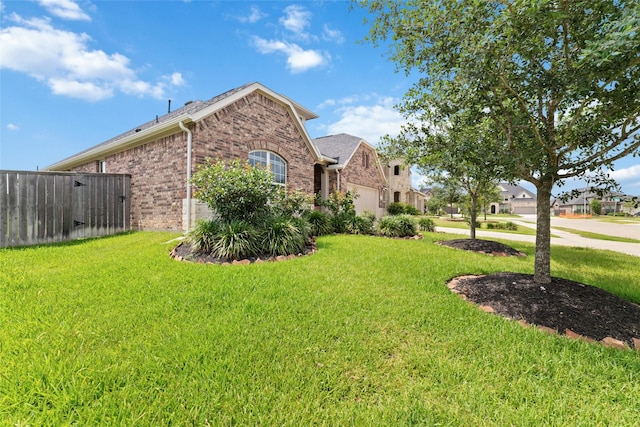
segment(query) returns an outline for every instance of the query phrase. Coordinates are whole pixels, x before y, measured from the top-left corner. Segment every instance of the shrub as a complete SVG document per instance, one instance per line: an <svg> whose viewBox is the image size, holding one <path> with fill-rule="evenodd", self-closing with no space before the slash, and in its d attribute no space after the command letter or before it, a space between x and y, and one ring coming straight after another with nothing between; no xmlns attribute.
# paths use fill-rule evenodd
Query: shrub
<svg viewBox="0 0 640 427"><path fill-rule="evenodd" d="M226 223L237 219L254 223L268 215L269 203L280 198L281 187L273 185L273 177L271 172L263 168L253 167L246 161L234 160L226 164L223 160L212 163L210 159L206 159L204 164L199 166L197 171L191 179L191 183L196 187L196 197L207 204Z"/></svg>
<svg viewBox="0 0 640 427"><path fill-rule="evenodd" d="M424 216L420 218L419 217L418 224L420 231L433 232L435 231L435 223L431 218L425 217Z"/></svg>
<svg viewBox="0 0 640 427"><path fill-rule="evenodd" d="M389 237L407 237L417 235L417 222L414 217L404 214L402 215L388 215L378 220L377 229L378 234Z"/></svg>
<svg viewBox="0 0 640 427"><path fill-rule="evenodd" d="M187 241L191 244L192 252L211 253L222 224L218 218L214 218L207 220L200 220L187 237Z"/></svg>
<svg viewBox="0 0 640 427"><path fill-rule="evenodd" d="M330 222L335 233L349 233L353 231L356 215L354 201L358 196L350 191L344 192L333 191L327 200L319 200L318 204L327 208L331 212Z"/></svg>
<svg viewBox="0 0 640 427"><path fill-rule="evenodd" d="M305 217L311 229L310 234L316 236L331 234L333 230L330 219L329 215L324 212L315 210L308 213Z"/></svg>
<svg viewBox="0 0 640 427"><path fill-rule="evenodd" d="M510 221L506 222L490 222L486 223L487 227L487 229L497 229L510 230L517 231L518 229L518 225Z"/></svg>
<svg viewBox="0 0 640 427"><path fill-rule="evenodd" d="M246 258L254 255L259 252L259 247L258 242L259 234L255 228L248 222L241 220L233 220L222 224L216 236L211 252L215 256L221 258L234 259L234 260Z"/></svg>
<svg viewBox="0 0 640 427"><path fill-rule="evenodd" d="M387 210L388 214L391 215L401 215L405 213L405 206L403 203L397 202L393 202L388 205Z"/></svg>
<svg viewBox="0 0 640 427"><path fill-rule="evenodd" d="M300 225L295 219L282 216L277 216L269 219L264 226L261 231L259 248L261 253L266 253L273 256L295 254L303 252L306 243L304 231L300 229Z"/></svg>
<svg viewBox="0 0 640 427"><path fill-rule="evenodd" d="M376 218L375 214L368 212L364 212L355 218L353 226L353 232L356 234L364 234L368 235L373 234L374 230L374 225Z"/></svg>
<svg viewBox="0 0 640 427"><path fill-rule="evenodd" d="M406 205L405 208L405 214L414 215L414 216L419 215L421 215L421 212L416 208L414 206Z"/></svg>

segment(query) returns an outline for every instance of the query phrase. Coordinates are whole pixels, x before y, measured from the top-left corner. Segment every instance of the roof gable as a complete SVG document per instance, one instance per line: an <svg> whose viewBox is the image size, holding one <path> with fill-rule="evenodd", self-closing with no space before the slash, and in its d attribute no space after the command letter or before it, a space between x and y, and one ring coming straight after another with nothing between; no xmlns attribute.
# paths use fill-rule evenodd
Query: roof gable
<svg viewBox="0 0 640 427"><path fill-rule="evenodd" d="M313 143L304 125L304 121L319 117L316 114L294 102L287 97L277 94L259 83L254 82L229 90L206 101L199 100L187 102L184 106L136 127L115 137L89 148L63 160L48 166L43 170L65 170L108 155L150 142L160 137L182 132L178 123L188 124L202 119L218 111L256 91L258 91L289 109L294 120L309 149L316 159L320 160L322 156Z"/></svg>

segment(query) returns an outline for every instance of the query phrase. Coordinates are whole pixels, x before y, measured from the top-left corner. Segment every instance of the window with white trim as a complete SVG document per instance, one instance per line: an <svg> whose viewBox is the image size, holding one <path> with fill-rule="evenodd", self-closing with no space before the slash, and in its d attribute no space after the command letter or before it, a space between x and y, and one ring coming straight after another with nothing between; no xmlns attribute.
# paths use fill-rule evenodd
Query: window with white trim
<svg viewBox="0 0 640 427"><path fill-rule="evenodd" d="M276 184L285 185L287 181L287 165L283 158L272 152L260 150L250 152L248 159L250 165L254 167L257 166L265 167L274 173L274 181Z"/></svg>

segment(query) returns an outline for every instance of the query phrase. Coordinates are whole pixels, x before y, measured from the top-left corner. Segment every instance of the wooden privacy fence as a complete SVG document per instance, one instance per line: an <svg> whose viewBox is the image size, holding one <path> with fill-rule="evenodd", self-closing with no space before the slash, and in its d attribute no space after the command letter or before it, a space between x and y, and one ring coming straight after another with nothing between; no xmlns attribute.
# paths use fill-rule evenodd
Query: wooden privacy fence
<svg viewBox="0 0 640 427"><path fill-rule="evenodd" d="M16 246L58 242L82 238L102 236L130 230L130 175L110 174L55 172L0 171L0 247Z"/></svg>

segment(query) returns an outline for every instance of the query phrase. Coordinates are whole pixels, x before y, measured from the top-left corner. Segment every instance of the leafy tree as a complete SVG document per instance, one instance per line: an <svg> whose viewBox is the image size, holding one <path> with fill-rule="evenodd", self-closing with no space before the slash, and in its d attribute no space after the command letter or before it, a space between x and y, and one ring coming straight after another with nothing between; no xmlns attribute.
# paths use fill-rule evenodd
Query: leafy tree
<svg viewBox="0 0 640 427"><path fill-rule="evenodd" d="M602 204L600 200L596 199L592 199L590 202L591 213L595 215L599 215L601 214Z"/></svg>
<svg viewBox="0 0 640 427"><path fill-rule="evenodd" d="M498 203L502 200L500 188L496 185L486 188L485 192L481 194L479 199L479 203L482 207L483 212L485 221L487 218L487 211L489 210L489 206L493 203Z"/></svg>
<svg viewBox="0 0 640 427"><path fill-rule="evenodd" d="M613 162L626 156L640 154L640 6L637 1L611 0L448 0L418 1L369 0L357 2L374 15L368 38L375 46L390 40L390 59L407 74L417 71L420 78L406 94L398 109L413 123L423 123L422 130L429 132L432 125L449 121L461 111L490 118L502 136L490 143L492 151L501 156L504 168L512 178L531 182L537 189L537 232L534 279L539 283L550 283L550 199L554 186L561 186L567 178L576 177L611 166Z"/></svg>
<svg viewBox="0 0 640 427"><path fill-rule="evenodd" d="M451 218L453 218L453 205L462 201L462 193L460 185L457 179L444 175L438 174L434 174L429 177L430 182L437 184L432 187L433 199L439 199L443 205L449 205Z"/></svg>

